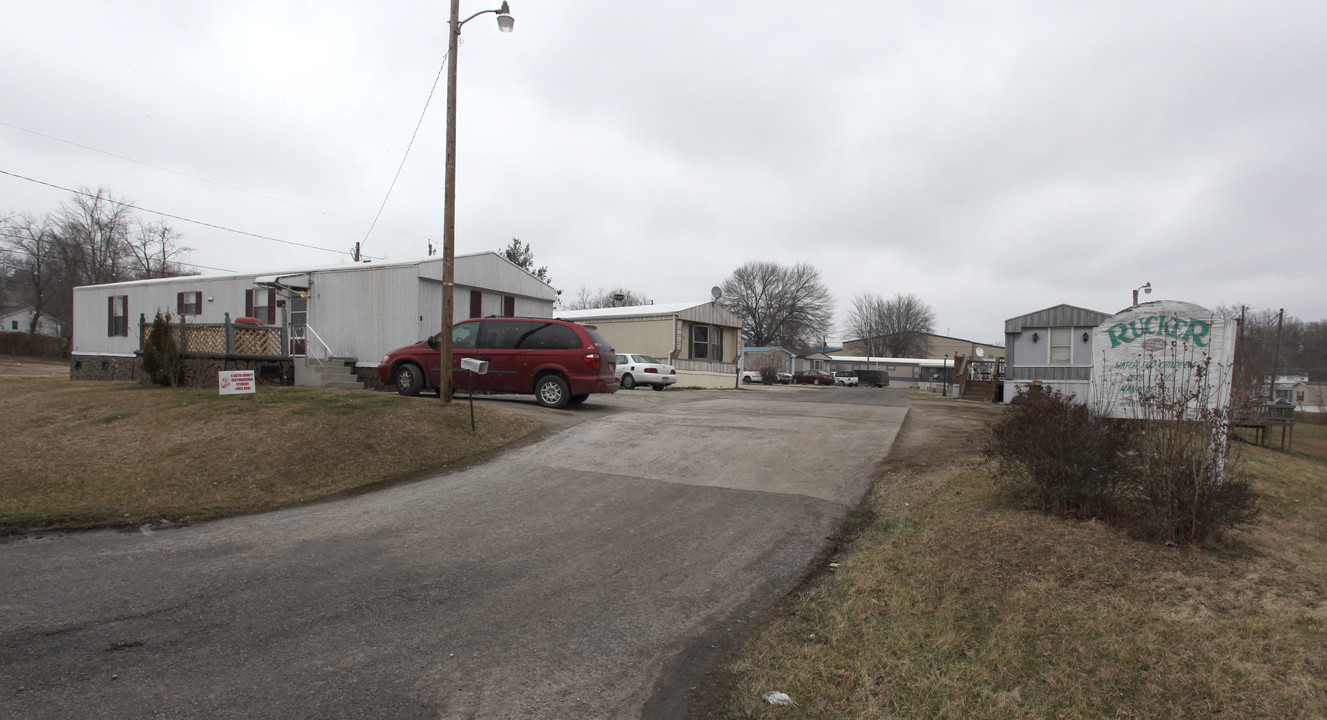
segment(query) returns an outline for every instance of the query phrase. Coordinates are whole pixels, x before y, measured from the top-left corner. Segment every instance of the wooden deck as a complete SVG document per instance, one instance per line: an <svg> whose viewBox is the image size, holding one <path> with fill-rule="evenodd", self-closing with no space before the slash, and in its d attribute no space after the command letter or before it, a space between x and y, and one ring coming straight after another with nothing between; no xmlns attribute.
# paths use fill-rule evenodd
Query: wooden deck
<svg viewBox="0 0 1327 720"><path fill-rule="evenodd" d="M1232 408L1231 423L1233 427L1255 428L1255 441L1260 445L1267 445L1269 435L1272 429L1277 427L1281 428L1281 441L1280 446L1282 450L1293 450L1294 407L1290 405L1278 405L1262 403L1235 404Z"/></svg>

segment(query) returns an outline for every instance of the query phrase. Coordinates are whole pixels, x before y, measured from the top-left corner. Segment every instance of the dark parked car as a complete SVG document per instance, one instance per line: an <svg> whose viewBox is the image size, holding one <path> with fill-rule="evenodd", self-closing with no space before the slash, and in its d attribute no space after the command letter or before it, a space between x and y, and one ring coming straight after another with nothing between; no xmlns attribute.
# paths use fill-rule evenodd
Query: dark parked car
<svg viewBox="0 0 1327 720"><path fill-rule="evenodd" d="M794 374L792 380L794 384L835 385L835 379L831 373L820 370L803 370Z"/></svg>
<svg viewBox="0 0 1327 720"><path fill-rule="evenodd" d="M615 393L620 386L614 370L616 355L610 343L592 326L545 318L486 318L461 321L453 325L452 386L459 391L468 390L472 379L476 391L503 393L533 394L542 406L557 408L584 402L592 393ZM377 368L380 381L393 385L401 395L416 395L424 388L437 389L440 376L439 335L426 340L391 351ZM473 358L489 362L487 373L469 378L461 368L461 358Z"/></svg>
<svg viewBox="0 0 1327 720"><path fill-rule="evenodd" d="M857 370L856 374L861 385L880 388L889 386L889 377L886 371L880 370Z"/></svg>

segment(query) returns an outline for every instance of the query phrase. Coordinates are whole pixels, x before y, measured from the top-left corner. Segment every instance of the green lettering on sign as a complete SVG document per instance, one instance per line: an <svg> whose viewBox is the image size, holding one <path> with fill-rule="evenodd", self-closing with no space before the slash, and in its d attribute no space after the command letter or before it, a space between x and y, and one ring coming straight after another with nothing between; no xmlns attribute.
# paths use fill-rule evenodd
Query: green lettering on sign
<svg viewBox="0 0 1327 720"><path fill-rule="evenodd" d="M1128 324L1118 323L1108 328L1107 332L1112 348L1117 347L1123 343L1131 343L1146 335L1161 335L1192 342L1199 347L1207 347L1211 327L1209 322L1195 318L1185 320L1180 318L1153 315L1140 319L1131 320Z"/></svg>

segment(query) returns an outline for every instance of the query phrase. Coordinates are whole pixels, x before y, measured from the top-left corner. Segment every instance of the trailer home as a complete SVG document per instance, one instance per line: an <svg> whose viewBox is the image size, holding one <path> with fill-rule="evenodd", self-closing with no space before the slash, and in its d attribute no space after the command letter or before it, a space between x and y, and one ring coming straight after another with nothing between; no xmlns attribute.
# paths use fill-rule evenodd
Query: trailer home
<svg viewBox="0 0 1327 720"><path fill-rule="evenodd" d="M329 366L343 366L361 379L373 379L373 370L386 351L426 338L441 329L443 258L429 258L415 261L356 264L281 272L175 277L79 287L75 289L71 360L71 379L136 379L143 324L150 325L158 312L169 315L191 346L186 354L209 356L211 369L260 369L286 383L327 384ZM557 291L497 253L485 252L456 256L453 321L480 316L551 317ZM237 337L258 338L247 347L236 346Z"/></svg>

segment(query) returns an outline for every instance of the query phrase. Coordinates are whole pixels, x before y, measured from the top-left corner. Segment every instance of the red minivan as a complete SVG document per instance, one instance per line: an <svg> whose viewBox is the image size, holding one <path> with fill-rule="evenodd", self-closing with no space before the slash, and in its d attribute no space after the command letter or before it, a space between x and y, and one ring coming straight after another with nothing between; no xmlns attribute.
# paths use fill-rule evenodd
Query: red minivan
<svg viewBox="0 0 1327 720"><path fill-rule="evenodd" d="M494 318L466 319L453 325L453 389L466 392L472 379L475 390L490 393L534 394L540 405L555 408L582 403L593 393L614 393L620 388L615 373L615 352L610 343L592 326L546 318ZM403 395L416 395L424 388L438 388L440 367L439 336L435 335L427 340L391 351L378 367L379 378ZM488 373L470 378L461 368L462 357L488 361Z"/></svg>

